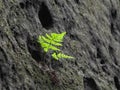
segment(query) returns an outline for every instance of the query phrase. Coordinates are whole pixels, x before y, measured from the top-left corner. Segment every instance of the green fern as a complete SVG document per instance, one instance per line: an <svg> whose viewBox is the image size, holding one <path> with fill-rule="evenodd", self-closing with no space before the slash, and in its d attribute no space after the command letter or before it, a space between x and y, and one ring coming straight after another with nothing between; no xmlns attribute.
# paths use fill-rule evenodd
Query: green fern
<svg viewBox="0 0 120 90"><path fill-rule="evenodd" d="M75 57L73 57L68 55L62 54L64 53L60 53L56 54L58 53L53 53L52 56L55 60L62 59L60 58L64 58L69 59L67 58L72 59Z"/></svg>
<svg viewBox="0 0 120 90"><path fill-rule="evenodd" d="M63 58L73 58L73 57L60 53L56 54L58 53L54 53L57 51L61 52L61 50L57 47L61 47L63 45L61 44L63 41L63 39L66 33L67 32L64 32L60 34L54 33L49 34L51 35L46 34L46 36L44 36L40 35L38 38L38 42L46 53L50 50L54 51L53 52L52 57L57 60Z"/></svg>

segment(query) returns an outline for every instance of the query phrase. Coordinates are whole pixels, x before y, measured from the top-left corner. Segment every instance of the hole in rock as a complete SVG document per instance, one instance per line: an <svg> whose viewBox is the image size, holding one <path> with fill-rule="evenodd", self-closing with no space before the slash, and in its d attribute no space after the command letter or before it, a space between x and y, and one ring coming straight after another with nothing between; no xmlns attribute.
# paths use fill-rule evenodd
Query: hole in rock
<svg viewBox="0 0 120 90"><path fill-rule="evenodd" d="M31 7L32 3L31 1L27 1L25 2L26 8L27 8Z"/></svg>
<svg viewBox="0 0 120 90"><path fill-rule="evenodd" d="M76 35L74 35L70 34L70 38L73 40L77 40L78 39Z"/></svg>
<svg viewBox="0 0 120 90"><path fill-rule="evenodd" d="M78 5L79 1L79 0L75 0L75 1Z"/></svg>
<svg viewBox="0 0 120 90"><path fill-rule="evenodd" d="M94 79L93 78L85 77L84 78L84 90L99 90L99 89Z"/></svg>
<svg viewBox="0 0 120 90"><path fill-rule="evenodd" d="M43 27L47 29L51 28L53 25L53 20L50 12L48 8L45 4L46 3L42 3L38 14L40 20Z"/></svg>
<svg viewBox="0 0 120 90"><path fill-rule="evenodd" d="M29 87L29 90L34 90L34 87L30 86L32 87Z"/></svg>
<svg viewBox="0 0 120 90"><path fill-rule="evenodd" d="M117 10L115 9L111 9L111 15L113 19L116 19L117 15Z"/></svg>
<svg viewBox="0 0 120 90"><path fill-rule="evenodd" d="M54 0L56 5L57 3L58 5L58 1L56 0Z"/></svg>
<svg viewBox="0 0 120 90"><path fill-rule="evenodd" d="M120 85L118 77L115 76L114 78L114 82L117 89L118 90L120 90Z"/></svg>
<svg viewBox="0 0 120 90"><path fill-rule="evenodd" d="M19 3L19 4L22 9L24 9L25 6L24 3L20 2L22 3Z"/></svg>
<svg viewBox="0 0 120 90"><path fill-rule="evenodd" d="M33 38L29 36L27 38L27 44L28 50L32 57L34 59L38 62L40 62L42 60L41 55L41 51L40 53L41 50L39 45L36 40L38 39L34 38Z"/></svg>
<svg viewBox="0 0 120 90"><path fill-rule="evenodd" d="M7 62L8 59L6 53L2 47L0 47L0 60L5 61L6 60Z"/></svg>
<svg viewBox="0 0 120 90"><path fill-rule="evenodd" d="M108 73L106 74L110 75L108 68L106 65L104 65L100 68L102 68L103 72Z"/></svg>
<svg viewBox="0 0 120 90"><path fill-rule="evenodd" d="M5 85L7 86L5 86L6 90L10 90L9 86Z"/></svg>
<svg viewBox="0 0 120 90"><path fill-rule="evenodd" d="M101 58L103 57L102 54L101 50L98 46L97 48L97 58L103 59Z"/></svg>
<svg viewBox="0 0 120 90"><path fill-rule="evenodd" d="M103 60L100 61L101 64L105 64L105 61Z"/></svg>
<svg viewBox="0 0 120 90"><path fill-rule="evenodd" d="M109 53L111 57L114 61L115 64L118 65L118 62L116 58L115 51L113 47L109 45L108 49L109 51Z"/></svg>
<svg viewBox="0 0 120 90"><path fill-rule="evenodd" d="M111 32L114 36L115 32L116 34L115 29L113 22L111 22L111 27L110 25Z"/></svg>
<svg viewBox="0 0 120 90"><path fill-rule="evenodd" d="M19 4L22 9L31 7L32 6L32 2L31 1L28 1L24 2L20 2Z"/></svg>
<svg viewBox="0 0 120 90"><path fill-rule="evenodd" d="M108 49L110 54L114 54L114 48L111 46L109 46Z"/></svg>

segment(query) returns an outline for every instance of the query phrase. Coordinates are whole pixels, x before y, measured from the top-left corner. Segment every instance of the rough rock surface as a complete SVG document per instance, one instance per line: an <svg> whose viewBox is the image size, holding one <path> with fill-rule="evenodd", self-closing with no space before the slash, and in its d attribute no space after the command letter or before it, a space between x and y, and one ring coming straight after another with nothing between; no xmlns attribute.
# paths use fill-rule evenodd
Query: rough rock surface
<svg viewBox="0 0 120 90"><path fill-rule="evenodd" d="M120 0L0 0L0 90L120 90ZM70 59L68 60L64 60L54 61L47 54L44 59L43 53L36 41L36 39L39 35L43 35L46 33L56 32L57 34L64 31L68 32L64 39L63 48L62 48L65 53L75 57L75 60Z"/></svg>

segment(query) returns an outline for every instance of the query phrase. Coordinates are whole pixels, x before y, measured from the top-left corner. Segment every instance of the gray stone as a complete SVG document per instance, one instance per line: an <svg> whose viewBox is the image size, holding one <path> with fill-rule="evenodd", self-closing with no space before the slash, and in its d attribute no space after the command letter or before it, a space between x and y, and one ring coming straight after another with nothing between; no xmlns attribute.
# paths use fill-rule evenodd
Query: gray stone
<svg viewBox="0 0 120 90"><path fill-rule="evenodd" d="M120 0L0 0L0 90L120 90ZM45 33L53 33L51 32L59 33L63 32L66 31L67 33L64 40L62 49L64 53L75 57L75 59L65 59L56 61L51 58L50 53L45 54L43 50L37 42L38 35L45 35Z"/></svg>

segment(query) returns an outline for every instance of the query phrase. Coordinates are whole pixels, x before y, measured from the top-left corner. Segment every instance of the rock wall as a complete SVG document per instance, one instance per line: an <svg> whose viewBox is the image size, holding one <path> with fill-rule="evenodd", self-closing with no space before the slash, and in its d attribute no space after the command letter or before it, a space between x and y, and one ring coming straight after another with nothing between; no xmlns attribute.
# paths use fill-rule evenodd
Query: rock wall
<svg viewBox="0 0 120 90"><path fill-rule="evenodd" d="M0 0L0 90L120 90L120 0ZM43 51L40 47L36 41L39 35L45 35L45 33L52 33L50 32L60 33L64 31L68 32L64 39L62 51L67 54L75 57L75 59L66 59L55 61L51 58L49 52L45 57Z"/></svg>

